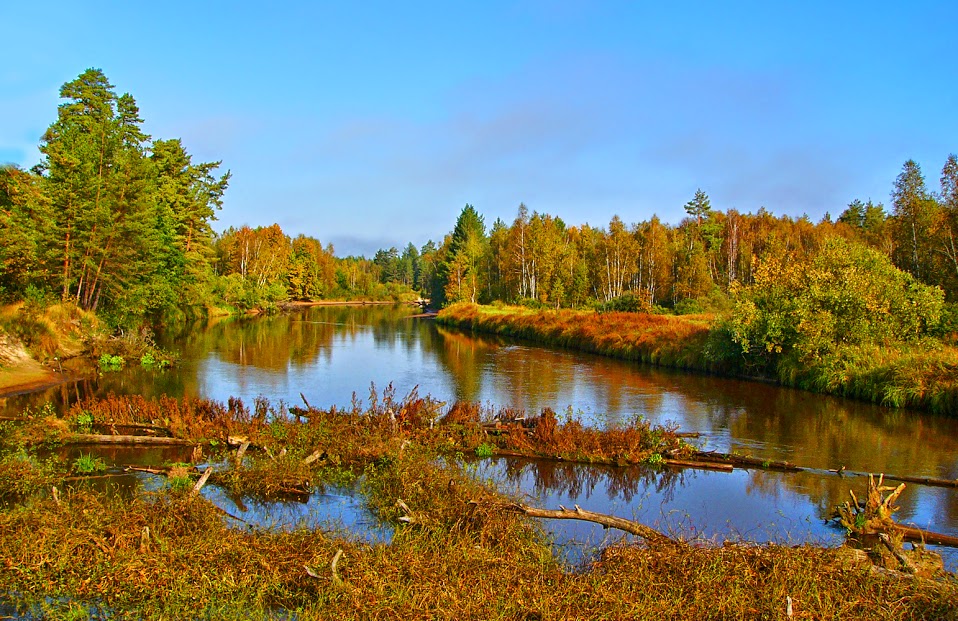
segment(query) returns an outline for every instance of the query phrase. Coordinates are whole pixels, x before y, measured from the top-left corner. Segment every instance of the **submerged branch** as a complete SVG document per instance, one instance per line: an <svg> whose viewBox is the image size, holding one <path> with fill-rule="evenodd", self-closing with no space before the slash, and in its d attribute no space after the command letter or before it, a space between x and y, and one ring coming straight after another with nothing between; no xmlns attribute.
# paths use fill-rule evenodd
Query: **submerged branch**
<svg viewBox="0 0 958 621"><path fill-rule="evenodd" d="M662 544L674 546L685 546L683 542L673 539L662 533L652 528L631 520L584 510L577 505L571 510L561 506L559 510L548 510L516 503L502 506L503 509L520 513L532 517L546 519L570 519L587 521L599 524L607 528L614 528L641 537L651 543Z"/></svg>

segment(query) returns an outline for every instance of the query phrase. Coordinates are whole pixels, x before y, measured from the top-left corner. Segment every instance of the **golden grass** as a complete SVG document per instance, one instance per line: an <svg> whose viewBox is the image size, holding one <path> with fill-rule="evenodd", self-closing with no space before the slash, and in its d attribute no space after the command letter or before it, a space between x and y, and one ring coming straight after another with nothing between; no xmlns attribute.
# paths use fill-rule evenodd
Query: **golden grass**
<svg viewBox="0 0 958 621"><path fill-rule="evenodd" d="M704 355L705 347L714 318L708 315L686 316L669 316L638 313L561 310L557 311L536 311L515 307L482 307L472 304L456 304L441 311L437 320L444 324L582 350L618 358L687 369L712 370L716 363Z"/></svg>
<svg viewBox="0 0 958 621"><path fill-rule="evenodd" d="M806 546L748 545L663 549L613 543L593 564L572 572L557 561L536 523L514 513L481 510L485 500L502 498L454 466L438 463L429 453L406 448L370 466L364 490L374 511L397 528L391 544L362 544L336 534L317 531L263 532L231 527L207 500L171 492L125 499L82 491L64 491L59 501L37 495L27 503L0 510L0 590L24 612L40 612L45 618L84 618L96 610L116 618L158 618L261 619L294 616L299 619L785 619L789 599L796 619L943 619L958 616L958 594L954 582L888 578L846 558L841 551ZM330 562L343 550L334 572Z"/></svg>

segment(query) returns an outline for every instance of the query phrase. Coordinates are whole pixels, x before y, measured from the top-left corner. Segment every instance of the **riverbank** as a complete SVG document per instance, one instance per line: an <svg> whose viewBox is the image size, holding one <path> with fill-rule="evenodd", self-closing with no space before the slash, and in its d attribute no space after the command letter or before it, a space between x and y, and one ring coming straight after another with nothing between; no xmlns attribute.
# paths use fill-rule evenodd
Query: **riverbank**
<svg viewBox="0 0 958 621"><path fill-rule="evenodd" d="M442 310L437 317L438 323L463 329L512 337L661 366L691 370L747 379L776 382L783 385L895 407L904 407L958 416L958 348L930 339L915 343L888 343L873 346L839 347L829 354L806 364L791 356L775 368L776 375L756 375L753 365L730 341L715 317L706 315L670 316L634 313L561 310L557 311L533 310L517 307L458 304Z"/></svg>
<svg viewBox="0 0 958 621"><path fill-rule="evenodd" d="M60 418L42 412L26 413L24 422L0 424L0 591L0 614L79 618L96 615L117 618L345 618L568 619L572 618L713 619L793 618L894 619L950 618L958 614L958 590L952 576L935 569L907 578L890 555L875 565L864 552L839 547L740 544L719 546L645 528L633 541L611 536L591 562L573 568L562 563L538 524L535 514L587 514L587 510L532 511L476 474L463 452L481 456L492 437L507 443L511 434L495 425L507 412L489 412L469 403L441 409L439 403L413 395L396 402L387 391L368 408L351 410L276 407L260 399L251 410L234 399L225 405L198 399L113 398L76 404ZM206 480L233 497L254 503L352 481L377 521L392 529L389 543L369 544L341 530L251 528L200 493ZM158 464L148 469L166 480L155 492L119 495L102 484L109 477L92 444L73 463L36 455L29 446L54 447L91 431L100 434L130 433L193 444L191 463ZM552 441L556 457L625 450L621 434L583 430L570 423L555 426L546 413L530 429L536 437L530 451ZM678 447L675 432L636 423L629 432L655 454ZM517 420L536 420L512 411Z"/></svg>

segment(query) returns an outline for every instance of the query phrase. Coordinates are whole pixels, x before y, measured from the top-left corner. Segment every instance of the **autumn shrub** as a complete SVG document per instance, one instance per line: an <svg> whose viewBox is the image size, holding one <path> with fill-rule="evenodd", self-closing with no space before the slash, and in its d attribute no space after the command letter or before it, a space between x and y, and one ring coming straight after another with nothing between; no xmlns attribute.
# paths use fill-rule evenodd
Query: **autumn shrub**
<svg viewBox="0 0 958 621"><path fill-rule="evenodd" d="M49 490L50 486L58 480L56 464L50 461L43 461L35 455L22 450L0 452L0 502L16 501L44 489Z"/></svg>
<svg viewBox="0 0 958 621"><path fill-rule="evenodd" d="M734 308L726 323L733 339L741 348L746 364L765 370L774 370L780 360L793 356L801 365L810 366L842 347L849 346L913 341L937 328L942 314L943 294L940 289L921 284L910 275L896 268L886 256L870 248L839 238L833 238L807 263L789 262L769 256L756 268L753 285L733 286Z"/></svg>

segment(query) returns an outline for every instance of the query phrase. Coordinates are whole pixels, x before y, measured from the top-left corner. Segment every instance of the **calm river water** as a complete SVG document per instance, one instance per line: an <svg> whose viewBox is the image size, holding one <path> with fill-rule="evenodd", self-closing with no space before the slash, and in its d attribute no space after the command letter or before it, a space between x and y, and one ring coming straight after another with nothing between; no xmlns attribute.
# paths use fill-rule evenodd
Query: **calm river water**
<svg viewBox="0 0 958 621"><path fill-rule="evenodd" d="M958 422L767 385L656 369L586 354L466 334L444 328L429 319L411 318L412 309L377 306L357 307L315 307L278 316L219 320L162 338L162 345L181 354L178 367L160 374L131 365L128 369L46 391L0 400L0 408L8 411L52 401L61 404L89 394L123 393L193 395L224 401L231 396L301 404L301 392L313 406L349 406L353 399L368 400L371 384L380 392L391 382L398 398L415 389L444 401L464 400L536 410L546 407L600 426L641 416L657 423L675 422L685 431L700 432L699 447L725 452L734 451L772 460L787 460L821 472L788 474L741 470L725 473L687 470L652 472L637 468L603 468L499 458L472 464L478 475L496 480L505 489L530 496L530 501L546 507L577 504L588 509L636 519L659 528L712 539L838 542L842 533L823 524L832 507L848 499L848 488L863 492L866 481L860 477L841 478L825 471L845 466L847 470L958 479ZM909 484L900 499L899 521L958 536L958 490ZM607 533L586 523L557 522L545 525L575 559L579 549L599 543ZM337 517L347 524L368 522L368 518L350 518L347 510ZM958 566L958 553L945 551L949 568Z"/></svg>

